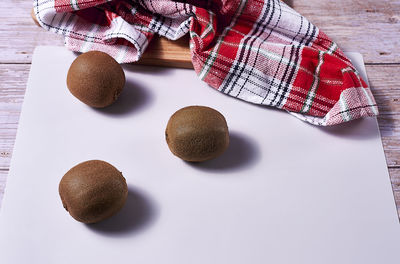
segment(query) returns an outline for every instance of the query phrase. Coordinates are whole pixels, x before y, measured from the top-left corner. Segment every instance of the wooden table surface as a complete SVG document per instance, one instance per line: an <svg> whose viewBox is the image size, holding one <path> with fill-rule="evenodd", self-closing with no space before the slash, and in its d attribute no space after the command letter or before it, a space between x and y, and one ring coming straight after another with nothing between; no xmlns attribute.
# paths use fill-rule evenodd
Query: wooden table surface
<svg viewBox="0 0 400 264"><path fill-rule="evenodd" d="M400 0L286 0L288 4L315 24L337 42L344 51L356 51L363 54L372 91L375 96L381 114L378 118L381 135L398 211L400 213ZM33 50L38 45L63 45L63 40L61 36L45 31L34 24L30 16L32 5L32 0L12 0L2 1L0 11L0 205L4 192L22 104L29 72ZM36 175L26 175L32 178Z"/></svg>

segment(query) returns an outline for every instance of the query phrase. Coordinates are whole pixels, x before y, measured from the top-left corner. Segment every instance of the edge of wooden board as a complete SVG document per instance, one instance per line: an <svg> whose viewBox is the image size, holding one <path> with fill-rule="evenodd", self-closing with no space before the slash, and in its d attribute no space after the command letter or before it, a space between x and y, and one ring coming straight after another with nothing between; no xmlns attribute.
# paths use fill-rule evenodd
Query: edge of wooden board
<svg viewBox="0 0 400 264"><path fill-rule="evenodd" d="M146 50L142 56L139 61L138 61L133 64L147 65L168 67L183 68L193 69L190 52L189 45L189 38L187 34L185 36L175 41L169 40L163 37L154 36ZM40 25L35 15L33 7L30 14L33 20L36 25L40 26Z"/></svg>

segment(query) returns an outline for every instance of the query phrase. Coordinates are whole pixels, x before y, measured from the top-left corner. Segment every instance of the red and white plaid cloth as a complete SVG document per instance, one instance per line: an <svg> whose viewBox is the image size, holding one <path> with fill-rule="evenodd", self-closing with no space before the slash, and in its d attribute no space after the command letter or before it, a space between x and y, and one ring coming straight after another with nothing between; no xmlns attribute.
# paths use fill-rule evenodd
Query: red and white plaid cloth
<svg viewBox="0 0 400 264"><path fill-rule="evenodd" d="M377 106L370 90L350 61L332 40L301 15L279 0L192 0L182 1L160 0L34 0L34 11L41 26L53 32L65 35L65 45L73 51L84 52L91 50L101 50L111 55L120 63L136 62L143 53L155 33L173 40L190 33L190 46L193 65L200 79L222 92L249 102L276 107L286 110L303 120L318 125L333 125L366 116L374 116L378 114Z"/></svg>

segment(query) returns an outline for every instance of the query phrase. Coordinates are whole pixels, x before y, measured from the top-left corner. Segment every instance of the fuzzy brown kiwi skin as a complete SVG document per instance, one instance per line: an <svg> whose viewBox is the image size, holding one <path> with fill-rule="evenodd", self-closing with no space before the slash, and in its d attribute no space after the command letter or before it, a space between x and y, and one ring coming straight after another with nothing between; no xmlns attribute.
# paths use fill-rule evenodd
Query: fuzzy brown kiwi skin
<svg viewBox="0 0 400 264"><path fill-rule="evenodd" d="M225 152L229 145L229 130L224 116L216 110L209 107L201 106L189 106L179 110L172 115L168 122L165 133L166 141L171 152L178 157L186 161L193 162L201 162L215 158Z"/></svg>
<svg viewBox="0 0 400 264"><path fill-rule="evenodd" d="M109 106L117 100L123 89L126 81L124 72L121 66L110 56L104 52L96 51L89 51L79 56L74 60L69 69L67 75L67 86L72 95L73 95L82 102L94 108L103 108Z"/></svg>
<svg viewBox="0 0 400 264"><path fill-rule="evenodd" d="M59 185L59 193L64 207L75 220L88 224L99 222L110 217L119 211L124 205L127 199L128 191L126 181L121 172L117 170L114 166L106 162L98 160L91 160L79 164L70 169L62 178Z"/></svg>

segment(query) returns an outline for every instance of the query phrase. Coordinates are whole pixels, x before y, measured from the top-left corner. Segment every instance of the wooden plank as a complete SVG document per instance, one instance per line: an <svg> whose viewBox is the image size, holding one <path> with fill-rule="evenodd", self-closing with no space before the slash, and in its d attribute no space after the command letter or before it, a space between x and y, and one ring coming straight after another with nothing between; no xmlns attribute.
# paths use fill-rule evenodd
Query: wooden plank
<svg viewBox="0 0 400 264"><path fill-rule="evenodd" d="M24 96L26 84L29 73L30 65L20 64L22 65L14 65L0 64L0 140L0 170L8 169L10 162L18 125L19 117Z"/></svg>
<svg viewBox="0 0 400 264"><path fill-rule="evenodd" d="M145 52L140 59L136 64L147 65L151 65L168 67L183 68L187 68L192 69L191 57L189 47L189 39L188 35L187 35L175 41L168 40L168 39L155 36L150 43ZM34 22L38 26L40 26L32 8L31 12L31 16Z"/></svg>
<svg viewBox="0 0 400 264"><path fill-rule="evenodd" d="M154 37L149 46L143 55L137 63L137 64L148 65L155 65L159 66L172 67L193 69L189 47L189 40L188 35L176 41L172 41L165 38Z"/></svg>
<svg viewBox="0 0 400 264"><path fill-rule="evenodd" d="M400 217L400 169L398 168L393 168L388 170L391 177L391 180L393 192L397 209L399 219Z"/></svg>
<svg viewBox="0 0 400 264"><path fill-rule="evenodd" d="M400 45L400 0L364 0L360 1L352 0L292 0L293 8L316 25L336 42L344 51L356 51L362 53L366 63L400 63L400 52L397 50Z"/></svg>
<svg viewBox="0 0 400 264"><path fill-rule="evenodd" d="M39 45L63 45L63 37L47 31L35 25L30 15L31 9L33 5L33 1L29 0L15 0L11 1L2 1L0 11L0 63L30 63L32 59L32 54L35 47Z"/></svg>
<svg viewBox="0 0 400 264"><path fill-rule="evenodd" d="M400 63L400 53L398 53L396 47L400 46L400 37L396 39L391 38L391 34L395 32L400 33L400 17L395 14L393 10L400 10L400 1L391 5L386 2L378 2L371 0L360 3L356 1L341 0L333 2L328 0L327 4L320 0L308 1L302 1L286 1L290 6L295 7L298 12L303 13L310 13L307 17L318 26L336 41L345 50L357 51L362 53L367 64L373 58L373 62L392 63ZM161 38L155 38L152 44L139 62L141 64L155 65L177 67L192 68L188 45L188 40L180 40L178 45L174 42ZM373 37L369 34L365 34L365 28L367 21L375 21L373 24L369 23L368 28L369 32L373 31ZM386 34L390 39L373 39L380 34ZM331 5L338 6L345 6L349 8L331 8ZM368 45L364 46L369 42L375 43L372 47ZM393 46L393 40L397 46Z"/></svg>
<svg viewBox="0 0 400 264"><path fill-rule="evenodd" d="M368 76L370 82L371 88L377 102L380 113L378 120L381 133L388 166L395 167L400 167L400 85L399 87L400 77L398 73L400 69L400 65L389 65L385 66L371 65L366 67Z"/></svg>
<svg viewBox="0 0 400 264"><path fill-rule="evenodd" d="M400 62L400 53L396 51L400 44L400 38L396 38L400 31L400 0L384 1L367 0L361 1L338 0L334 1L326 0L300 0L290 1L294 8L313 22L336 41L345 50L362 52L367 63L393 63ZM0 63L30 63L34 46L41 45L63 45L62 37L39 28L34 24L30 16L32 2L28 0L15 0L13 1L4 1L0 10L0 49L8 51L0 53Z"/></svg>

